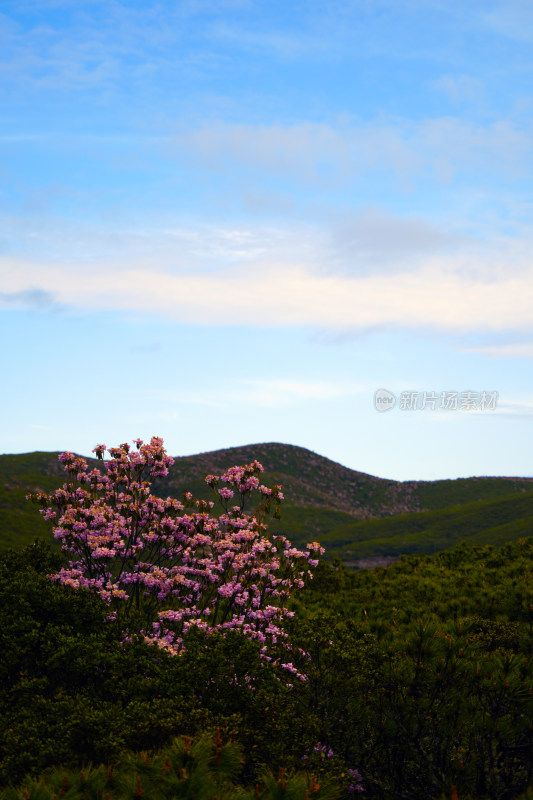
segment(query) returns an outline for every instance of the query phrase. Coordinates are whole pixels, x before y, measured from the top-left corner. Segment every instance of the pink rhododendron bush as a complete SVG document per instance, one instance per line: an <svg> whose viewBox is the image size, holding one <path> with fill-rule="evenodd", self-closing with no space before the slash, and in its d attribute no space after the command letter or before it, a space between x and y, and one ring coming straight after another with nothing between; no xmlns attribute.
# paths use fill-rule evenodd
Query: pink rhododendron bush
<svg viewBox="0 0 533 800"><path fill-rule="evenodd" d="M304 551L294 548L285 537L269 535L266 521L271 514L278 518L282 486L266 487L258 479L264 467L258 462L228 469L222 476L208 475L206 479L222 509L219 517L212 515L215 502L195 499L189 492L181 500L151 495L151 478L166 476L174 460L166 454L162 439L154 436L148 444L137 438L134 450L127 443L111 449L99 444L94 450L104 469L89 469L86 460L67 451L59 456L69 480L56 492L27 495L40 506L43 517L54 522L54 537L62 543L62 549L74 556L69 565L49 578L76 589L83 587L99 594L110 606L109 619L143 619L145 628L141 633L147 641L177 655L184 649L184 636L191 625L207 632L237 630L261 643L261 654L303 679L290 660L291 645L283 628L283 619L292 615L285 605L290 595L312 577L311 568L317 565L316 556L325 551L314 541ZM255 510L249 514L244 509L253 494L257 499ZM274 657L281 644L286 657ZM106 450L111 458L104 460Z"/></svg>

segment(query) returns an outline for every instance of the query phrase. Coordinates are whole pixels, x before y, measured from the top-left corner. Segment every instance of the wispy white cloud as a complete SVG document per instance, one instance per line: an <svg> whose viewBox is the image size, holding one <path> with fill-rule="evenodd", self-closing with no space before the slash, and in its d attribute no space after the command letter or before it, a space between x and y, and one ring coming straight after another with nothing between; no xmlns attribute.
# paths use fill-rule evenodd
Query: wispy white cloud
<svg viewBox="0 0 533 800"><path fill-rule="evenodd" d="M243 379L238 382L238 389L231 392L229 396L231 401L235 400L244 401L256 406L269 408L290 405L307 401L327 400L338 397L355 394L361 391L361 387L321 381L273 379L254 380L250 379Z"/></svg>
<svg viewBox="0 0 533 800"><path fill-rule="evenodd" d="M231 25L225 22L219 22L209 28L209 36L221 43L231 46L240 50L251 52L255 57L259 53L269 56L274 56L286 60L291 60L304 55L324 55L330 52L331 42L318 34L314 34L300 30L282 32L273 29L265 30L262 26L255 30L239 25Z"/></svg>
<svg viewBox="0 0 533 800"><path fill-rule="evenodd" d="M461 352L468 352L484 354L492 358L533 358L533 342L516 342L518 343L496 344L466 348L461 348Z"/></svg>
<svg viewBox="0 0 533 800"><path fill-rule="evenodd" d="M481 20L490 28L497 33L520 42L533 43L533 6L529 0L501 0L481 14Z"/></svg>
<svg viewBox="0 0 533 800"><path fill-rule="evenodd" d="M130 267L149 270L156 264L162 271L179 272L213 272L243 263L257 262L265 259L313 262L318 251L323 253L328 235L321 229L310 224L275 225L223 224L217 221L198 223L189 226L177 224L172 213L167 220L159 218L150 227L150 220L117 223L110 225L66 219L51 215L41 217L34 215L21 217L7 214L0 217L0 227L4 250L25 260L53 264L77 265L78 269L92 270L99 263L114 271ZM337 247L333 240L331 248Z"/></svg>
<svg viewBox="0 0 533 800"><path fill-rule="evenodd" d="M508 402L498 403L497 407L494 414L499 417L503 417L518 420L527 420L533 423L533 401L517 401L515 402Z"/></svg>
<svg viewBox="0 0 533 800"><path fill-rule="evenodd" d="M393 214L376 207L364 206L358 209L340 213L337 221L332 224L330 243L331 255L328 262L337 269L354 273L396 272L414 269L420 258L443 253L464 252L476 247L478 243L475 238L452 224L440 225L418 217Z"/></svg>
<svg viewBox="0 0 533 800"><path fill-rule="evenodd" d="M0 73L10 77L10 83L41 91L54 90L60 93L98 89L104 102L117 93L127 93L149 86L159 95L161 91L156 78L175 76L176 68L188 75L211 74L224 59L209 46L204 14L213 19L244 10L248 3L229 0L214 2L187 0L169 5L162 10L160 3L152 2L130 4L114 0L93 0L81 3L74 0L48 0L48 2L5 2L0 17L0 40L3 58L0 64Z"/></svg>
<svg viewBox="0 0 533 800"><path fill-rule="evenodd" d="M470 75L448 75L443 75L439 78L431 81L430 85L442 92L454 103L461 103L465 102L476 105L485 99L485 88L483 82L479 79Z"/></svg>
<svg viewBox="0 0 533 800"><path fill-rule="evenodd" d="M305 378L271 378L259 379L235 378L230 381L218 381L216 393L203 386L188 386L175 390L156 390L157 405L185 404L190 404L223 410L246 407L263 408L271 409L324 401L342 397L354 396L362 393L371 394L373 387L369 385L359 384L342 380L338 381L310 380Z"/></svg>
<svg viewBox="0 0 533 800"><path fill-rule="evenodd" d="M22 148L16 155L21 160L24 146L31 158L34 141L42 158L57 159L62 152L93 167L91 187L76 182L59 161L55 190L50 177L32 193L49 197L55 191L57 205L68 202L72 216L87 217L87 208L110 207L117 216L126 210L145 215L151 213L149 199L168 197L166 205L159 200L159 212L171 212L173 202L183 205L179 187L185 180L191 188L191 209L200 209L226 215L229 205L239 211L276 218L311 216L313 208L320 204L323 213L337 213L339 206L387 194L392 202L405 201L405 197L443 205L442 190L457 191L453 203L462 203L471 217L477 206L490 202L509 219L504 198L512 193L513 203L518 204L533 177L533 125L502 120L481 125L454 117L428 118L416 121L390 117L363 122L353 120L323 123L304 121L292 124L238 124L214 122L199 128L182 121L179 134L168 130L179 123L169 123L165 133L130 131L119 133L54 133L50 130L29 136L23 131L0 134L0 142ZM7 160L5 168L12 191L2 200L7 211L25 195L21 181L29 182L35 176L11 169ZM142 188L132 195L119 185L137 182Z"/></svg>
<svg viewBox="0 0 533 800"><path fill-rule="evenodd" d="M430 267L474 281L490 281L513 277L524 280L531 267L530 253L533 242L533 226L527 224L527 206L519 213L513 208L515 220L508 234L506 220L501 221L502 231L493 217L478 222L458 216L440 220L390 212L376 206L360 206L356 209L330 210L327 216L304 221L292 219L269 224L240 221L232 225L215 220L176 225L171 213L167 219L112 220L110 224L70 220L55 216L0 216L3 252L15 259L35 265L35 279L40 287L40 269L62 265L68 271L94 275L104 271L114 274L126 270L191 275L223 273L241 266L249 277L280 264L297 265L316 275L354 277L418 273ZM8 271L8 260L4 259L4 269Z"/></svg>
<svg viewBox="0 0 533 800"><path fill-rule="evenodd" d="M89 13L82 14L80 19L63 20L63 27L54 27L53 22L41 23L34 19L28 26L5 15L0 20L0 39L2 43L3 57L0 66L0 74L11 79L3 86L4 92L10 86L22 84L42 89L53 88L64 90L97 87L103 90L119 77L119 61L105 46L102 33ZM119 35L113 49L116 54Z"/></svg>
<svg viewBox="0 0 533 800"><path fill-rule="evenodd" d="M494 176L523 177L531 172L533 155L533 130L520 128L507 119L479 125L452 116L415 122L405 119L374 120L364 124L349 124L334 126L328 123L304 122L292 125L215 124L196 130L182 133L176 138L175 155L187 152L195 156L198 166L218 172L235 171L235 180L240 181L240 170L246 170L246 181L250 181L249 170L303 182L337 186L369 173L391 172L403 188L412 189L418 180L428 177L442 184L450 182L460 173L461 180L481 169Z"/></svg>

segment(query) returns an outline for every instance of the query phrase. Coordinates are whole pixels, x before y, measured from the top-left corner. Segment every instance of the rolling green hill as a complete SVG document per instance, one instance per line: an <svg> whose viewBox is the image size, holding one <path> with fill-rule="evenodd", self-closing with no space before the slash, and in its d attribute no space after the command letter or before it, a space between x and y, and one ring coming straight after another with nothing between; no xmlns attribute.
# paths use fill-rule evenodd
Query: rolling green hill
<svg viewBox="0 0 533 800"><path fill-rule="evenodd" d="M322 540L331 556L337 556L346 562L376 555L395 555L421 553L432 553L450 548L459 543L501 545L519 538L533 535L533 490L511 494L494 500L484 500L466 503L451 508L408 514L356 523L349 523L332 528Z"/></svg>
<svg viewBox="0 0 533 800"><path fill-rule="evenodd" d="M466 539L477 542L498 544L532 533L533 478L478 477L453 480L396 482L352 470L304 448L276 443L263 443L176 458L168 476L153 482L152 490L155 495L180 497L183 492L190 491L197 497L211 499L212 495L203 478L210 473L219 474L231 466L258 460L264 465L263 482L267 485L282 484L285 497L281 522L272 521L273 532L286 534L297 545L315 539L323 542L329 557L338 556L354 565L358 559L412 552L434 552ZM63 483L65 474L58 460L58 453L35 452L26 454L0 456L0 549L25 546L36 537L51 539L51 527L25 498L28 492L53 490Z"/></svg>

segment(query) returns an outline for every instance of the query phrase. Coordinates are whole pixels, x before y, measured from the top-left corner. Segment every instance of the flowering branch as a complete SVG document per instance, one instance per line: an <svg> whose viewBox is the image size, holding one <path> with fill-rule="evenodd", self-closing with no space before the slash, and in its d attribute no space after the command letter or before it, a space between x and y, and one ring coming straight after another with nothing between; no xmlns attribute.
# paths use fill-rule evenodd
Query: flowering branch
<svg viewBox="0 0 533 800"><path fill-rule="evenodd" d="M287 635L282 628L283 618L292 616L285 604L290 595L313 576L309 568L317 565L316 556L325 551L314 541L303 551L293 547L284 536L270 536L265 521L270 513L278 519L283 487L260 485L259 476L264 467L257 461L205 478L224 510L218 518L210 514L215 502L195 499L190 492L183 495L183 502L169 497L163 499L150 494L151 478L167 475L173 459L167 455L161 438L153 437L149 444L135 439L135 451L126 443L108 450L111 460L104 461L105 445L97 445L93 450L104 468L89 471L86 460L67 451L59 456L70 479L56 492L27 495L39 505L45 518L55 522L54 536L73 557L68 566L49 578L76 589L83 587L98 593L110 606L112 618L140 613L153 632L142 632L146 641L177 655L184 649L183 636L192 625L207 632L237 630L261 643L261 654L271 661L270 649L278 643L286 644ZM255 491L261 499L252 515L243 512L248 498ZM279 664L304 679L291 664Z"/></svg>

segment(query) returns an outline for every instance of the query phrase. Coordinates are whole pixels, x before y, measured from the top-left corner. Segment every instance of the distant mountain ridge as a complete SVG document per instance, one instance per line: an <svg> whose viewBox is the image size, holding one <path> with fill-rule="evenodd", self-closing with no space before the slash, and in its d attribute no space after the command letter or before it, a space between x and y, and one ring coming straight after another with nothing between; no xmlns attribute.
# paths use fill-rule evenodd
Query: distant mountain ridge
<svg viewBox="0 0 533 800"><path fill-rule="evenodd" d="M206 497L211 495L205 487L204 479L206 474L223 472L230 466L258 460L264 468L263 482L268 483L282 483L287 503L299 506L330 508L350 514L360 519L364 519L389 513L398 513L418 510L418 503L412 498L414 482L400 483L353 470L305 448L277 443L262 443L212 451L188 457L177 457L168 477L154 484L170 493L184 491L186 482L195 487L192 491ZM378 512L378 499L381 505Z"/></svg>
<svg viewBox="0 0 533 800"><path fill-rule="evenodd" d="M190 491L199 498L213 499L212 492L205 483L205 476L210 473L220 474L231 466L249 463L256 459L265 467L262 479L266 485L283 484L284 499L281 522L271 521L271 531L284 533L297 544L314 539L323 540L328 553L353 562L359 549L364 556L396 554L402 551L402 541L409 544L409 552L431 552L431 526L438 530L439 548L447 545L448 538L443 535L443 525L451 526L457 534L469 536L465 520L477 514L483 514L483 526L474 525L478 543L483 536L484 525L492 529L491 517L498 518L504 541L514 536L515 531L528 529L529 505L508 500L512 495L533 493L533 478L479 477L452 480L396 482L351 469L302 447L278 443L258 443L186 456L176 457L167 477L155 480L151 487L155 495L180 497L183 492ZM59 453L34 452L25 454L0 456L0 548L24 546L38 536L50 539L51 527L26 499L26 493L40 490L48 492L62 485L66 476L58 458ZM444 512L450 513L437 517L419 512ZM462 521L454 522L457 513ZM411 529L417 533L413 540Z"/></svg>

